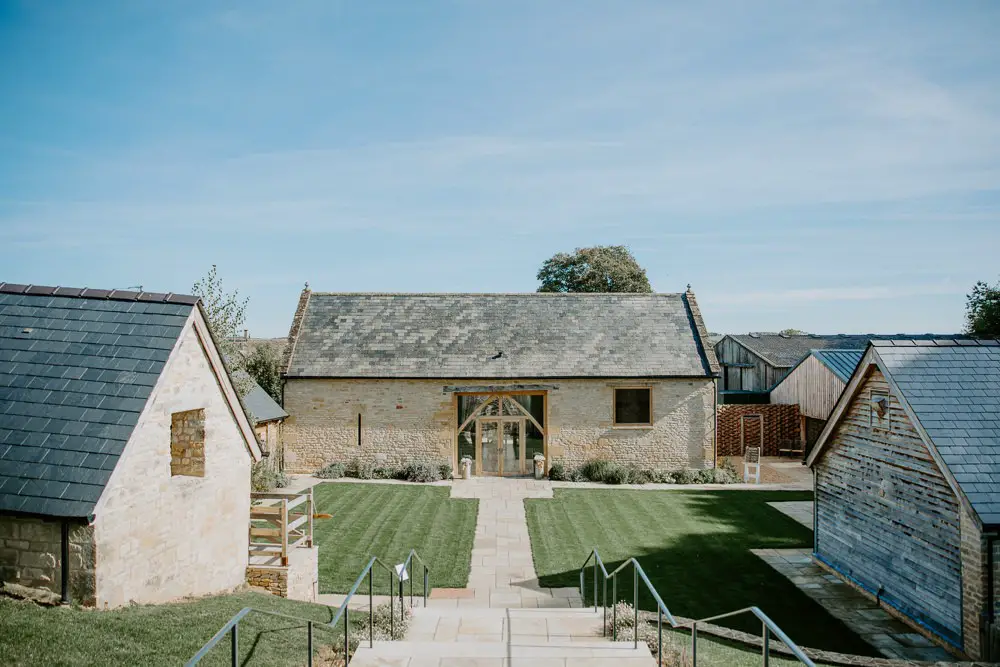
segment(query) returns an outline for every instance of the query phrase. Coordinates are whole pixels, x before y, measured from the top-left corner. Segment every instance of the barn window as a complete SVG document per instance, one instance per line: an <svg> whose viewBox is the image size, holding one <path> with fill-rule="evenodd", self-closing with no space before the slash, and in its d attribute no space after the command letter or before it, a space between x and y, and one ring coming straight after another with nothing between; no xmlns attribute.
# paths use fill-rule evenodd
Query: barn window
<svg viewBox="0 0 1000 667"><path fill-rule="evenodd" d="M651 388L614 388L614 425L619 426L652 425Z"/></svg>
<svg viewBox="0 0 1000 667"><path fill-rule="evenodd" d="M886 430L890 430L891 426L890 413L890 398L888 392L872 390L870 394L869 415L869 425L873 428L877 428Z"/></svg>

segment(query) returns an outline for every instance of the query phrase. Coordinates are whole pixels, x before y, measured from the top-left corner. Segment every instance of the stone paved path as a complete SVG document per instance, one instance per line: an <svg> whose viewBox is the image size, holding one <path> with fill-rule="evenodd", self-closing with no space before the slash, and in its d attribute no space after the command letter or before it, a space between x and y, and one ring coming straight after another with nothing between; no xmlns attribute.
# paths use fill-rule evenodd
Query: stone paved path
<svg viewBox="0 0 1000 667"><path fill-rule="evenodd" d="M782 502L768 502L767 504L777 510L790 517L811 530L813 529L813 501L784 501Z"/></svg>
<svg viewBox="0 0 1000 667"><path fill-rule="evenodd" d="M952 662L956 660L947 651L916 632L843 582L814 563L809 549L757 549L751 551L788 578L801 590L815 600L834 616L842 621L886 657L913 660Z"/></svg>
<svg viewBox="0 0 1000 667"><path fill-rule="evenodd" d="M434 589L430 606L524 608L547 607L580 607L583 603L576 588L540 588L533 562L523 502L525 498L552 498L552 484L546 480L520 479L504 479L484 477L454 482L451 497L479 499L479 508L468 587L471 593L459 594L448 590Z"/></svg>

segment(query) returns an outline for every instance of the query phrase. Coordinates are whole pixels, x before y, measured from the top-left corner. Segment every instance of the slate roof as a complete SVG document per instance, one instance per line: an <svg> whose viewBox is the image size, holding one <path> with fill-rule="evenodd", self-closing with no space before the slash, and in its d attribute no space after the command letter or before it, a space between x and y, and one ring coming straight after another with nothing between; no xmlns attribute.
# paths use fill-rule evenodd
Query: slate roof
<svg viewBox="0 0 1000 667"><path fill-rule="evenodd" d="M0 283L0 512L17 512L62 517L84 517L91 514L185 323L198 301L196 297L157 293L42 287Z"/></svg>
<svg viewBox="0 0 1000 667"><path fill-rule="evenodd" d="M242 399L245 406L250 412L251 416L251 421L255 424L283 419L289 416L277 402L262 388L255 382L253 382L253 387Z"/></svg>
<svg viewBox="0 0 1000 667"><path fill-rule="evenodd" d="M795 365L813 350L826 349L866 349L870 341L889 339L930 340L945 338L956 338L953 334L842 334L829 335L807 334L785 336L777 333L756 333L752 334L730 334L732 338L777 368L789 368Z"/></svg>
<svg viewBox="0 0 1000 667"><path fill-rule="evenodd" d="M914 413L961 489L985 525L1000 524L1000 345L999 341L942 340L938 341L874 341L873 345L881 363Z"/></svg>
<svg viewBox="0 0 1000 667"><path fill-rule="evenodd" d="M300 323L293 324L287 377L460 378L689 377L706 377L718 372L713 349L702 343L698 330L704 328L691 294L349 294L303 292L307 299Z"/></svg>
<svg viewBox="0 0 1000 667"><path fill-rule="evenodd" d="M865 353L865 349L848 350L831 349L829 350L813 350L811 353L815 358L832 372L845 383L849 382L852 375L863 357Z"/></svg>

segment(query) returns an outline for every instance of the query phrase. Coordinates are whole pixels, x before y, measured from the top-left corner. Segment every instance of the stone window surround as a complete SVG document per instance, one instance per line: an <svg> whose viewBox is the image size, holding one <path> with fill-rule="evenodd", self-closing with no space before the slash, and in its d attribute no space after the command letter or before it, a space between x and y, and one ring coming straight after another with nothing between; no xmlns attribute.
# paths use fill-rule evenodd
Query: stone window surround
<svg viewBox="0 0 1000 667"><path fill-rule="evenodd" d="M653 387L648 384L633 384L617 385L611 385L612 391L611 402L612 424L612 429L651 429L655 428L655 416L653 408ZM621 423L617 422L616 406L617 404L617 391L621 389L639 389L648 391L649 411L649 422L631 423Z"/></svg>

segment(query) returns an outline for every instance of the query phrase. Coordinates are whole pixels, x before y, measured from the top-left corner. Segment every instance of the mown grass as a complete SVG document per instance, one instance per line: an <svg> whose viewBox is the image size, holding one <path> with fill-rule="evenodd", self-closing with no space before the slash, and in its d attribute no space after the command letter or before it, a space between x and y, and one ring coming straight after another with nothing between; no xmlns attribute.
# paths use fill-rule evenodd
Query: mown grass
<svg viewBox="0 0 1000 667"><path fill-rule="evenodd" d="M247 592L169 604L133 606L107 611L62 607L48 608L12 598L0 597L0 664L21 666L138 665L149 667L184 664L235 614L246 606L314 621L314 651L343 639L343 625L333 633L318 626L333 620L331 609L323 605L294 601L259 593ZM239 641L241 664L252 664L297 667L306 664L306 623L252 613L239 624ZM230 640L226 636L200 664L210 667L230 664Z"/></svg>
<svg viewBox="0 0 1000 667"><path fill-rule="evenodd" d="M534 562L542 586L579 586L579 570L591 549L597 547L609 571L634 555L672 613L691 618L700 618L757 605L795 641L809 647L876 656L874 649L749 550L756 548L798 548L811 546L811 531L766 504L771 501L811 500L811 492L712 491L657 491L610 489L556 489L554 500L530 499L525 501ZM747 632L760 633L761 623L749 614L719 622ZM632 571L628 570L618 581L619 600L633 601ZM640 608L655 612L655 603L640 583ZM586 570L587 596L592 600L592 569Z"/></svg>
<svg viewBox="0 0 1000 667"><path fill-rule="evenodd" d="M332 514L332 518L315 520L314 539L319 546L319 584L321 593L347 593L372 556L377 556L391 567L403 561L411 549L415 549L430 568L430 587L464 587L468 581L479 501L472 499L451 499L449 487L394 484L372 484L341 482L320 484L313 488L316 512ZM375 593L389 593L389 574L378 569L375 579ZM414 593L420 592L422 585L422 570L414 563ZM368 582L364 581L361 590L367 592Z"/></svg>

